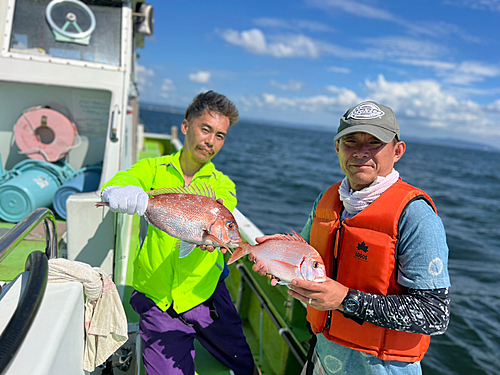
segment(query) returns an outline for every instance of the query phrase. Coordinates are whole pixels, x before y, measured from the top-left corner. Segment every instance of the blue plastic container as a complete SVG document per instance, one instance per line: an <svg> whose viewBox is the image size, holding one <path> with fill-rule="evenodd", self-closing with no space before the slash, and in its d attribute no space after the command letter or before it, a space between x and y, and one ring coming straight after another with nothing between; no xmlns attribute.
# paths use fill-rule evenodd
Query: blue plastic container
<svg viewBox="0 0 500 375"><path fill-rule="evenodd" d="M10 173L4 169L1 161L1 154L0 156L0 184L4 182L10 178Z"/></svg>
<svg viewBox="0 0 500 375"><path fill-rule="evenodd" d="M65 162L61 161L54 163L31 159L17 163L9 173L9 179L0 185L0 218L5 221L16 223L23 219L36 208L43 207L51 207L54 196L58 188L66 182L75 172L73 168Z"/></svg>
<svg viewBox="0 0 500 375"><path fill-rule="evenodd" d="M102 166L93 166L91 167L87 167L80 170L68 181L58 188L53 199L53 205L56 212L61 218L66 219L66 201L70 195L80 193L96 191L98 188L102 171Z"/></svg>

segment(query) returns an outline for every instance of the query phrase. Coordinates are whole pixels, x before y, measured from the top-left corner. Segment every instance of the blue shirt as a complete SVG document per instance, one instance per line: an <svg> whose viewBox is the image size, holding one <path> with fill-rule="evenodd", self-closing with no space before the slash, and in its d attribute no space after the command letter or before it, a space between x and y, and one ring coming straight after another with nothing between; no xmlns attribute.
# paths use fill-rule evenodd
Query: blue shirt
<svg viewBox="0 0 500 375"><path fill-rule="evenodd" d="M440 218L424 200L416 200L409 204L402 216L399 229L400 235L400 241L397 249L398 277L398 283L406 287L416 289L434 289L451 287L448 271L448 249L444 227ZM402 375L421 374L420 362L410 363L395 361L384 361L375 356L348 348L329 341L322 334L318 334L316 351L326 375L353 374ZM311 212L301 234L306 241L310 243L310 234L312 222L318 204L323 194L323 192L315 201Z"/></svg>

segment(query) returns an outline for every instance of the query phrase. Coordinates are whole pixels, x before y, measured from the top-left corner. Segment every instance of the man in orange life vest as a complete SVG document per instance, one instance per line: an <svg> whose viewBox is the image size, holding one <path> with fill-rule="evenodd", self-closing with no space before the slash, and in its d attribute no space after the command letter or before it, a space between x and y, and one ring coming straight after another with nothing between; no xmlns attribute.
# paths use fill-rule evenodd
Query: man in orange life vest
<svg viewBox="0 0 500 375"><path fill-rule="evenodd" d="M400 140L399 125L393 110L369 100L351 108L342 117L334 141L341 168L346 176L343 181L333 185L318 197L301 235L323 256L329 278L323 284L301 280L293 280L288 294L308 305L307 318L315 335L312 341L315 351L311 350L302 374L421 374L420 360L424 357L430 342L430 335L443 334L449 324L449 300L448 250L444 228L432 200L425 192L402 181L393 165L404 155L406 144ZM268 270L257 260L252 269L264 276Z"/></svg>

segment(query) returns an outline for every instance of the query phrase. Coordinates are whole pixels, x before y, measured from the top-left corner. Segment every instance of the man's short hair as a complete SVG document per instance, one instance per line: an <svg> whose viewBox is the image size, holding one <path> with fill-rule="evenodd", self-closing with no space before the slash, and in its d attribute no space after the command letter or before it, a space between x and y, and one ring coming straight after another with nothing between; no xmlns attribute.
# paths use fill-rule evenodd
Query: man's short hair
<svg viewBox="0 0 500 375"><path fill-rule="evenodd" d="M189 123L193 119L200 117L205 110L208 110L228 118L231 126L238 122L239 118L239 114L235 105L225 96L216 92L210 90L206 92L198 94L193 100L186 110L185 118Z"/></svg>

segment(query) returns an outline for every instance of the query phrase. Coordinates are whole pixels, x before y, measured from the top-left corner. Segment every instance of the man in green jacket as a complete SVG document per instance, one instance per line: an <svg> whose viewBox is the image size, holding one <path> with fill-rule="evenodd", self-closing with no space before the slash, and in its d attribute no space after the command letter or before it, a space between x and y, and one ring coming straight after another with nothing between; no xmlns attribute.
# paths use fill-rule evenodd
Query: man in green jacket
<svg viewBox="0 0 500 375"><path fill-rule="evenodd" d="M241 320L231 300L223 280L229 272L220 251L214 251L211 246L195 249L186 257L180 258L176 239L149 225L146 237L134 263L134 292L131 298L131 305L140 316L140 332L143 342L143 362L148 374L194 374L194 341L195 337L216 358L227 366L237 375L251 375L259 373L242 330ZM211 160L223 146L229 127L238 121L238 111L232 102L224 96L213 91L209 91L196 96L188 108L180 129L185 136L183 149L172 155L140 160L126 171L120 171L103 186L102 198L114 212L143 215L146 210L149 198L145 191L161 188L210 185L217 196L229 210L233 210L237 203L234 183L222 173L216 170Z"/></svg>

